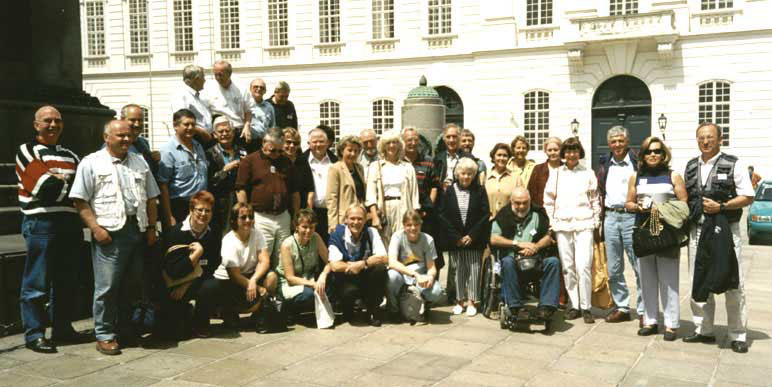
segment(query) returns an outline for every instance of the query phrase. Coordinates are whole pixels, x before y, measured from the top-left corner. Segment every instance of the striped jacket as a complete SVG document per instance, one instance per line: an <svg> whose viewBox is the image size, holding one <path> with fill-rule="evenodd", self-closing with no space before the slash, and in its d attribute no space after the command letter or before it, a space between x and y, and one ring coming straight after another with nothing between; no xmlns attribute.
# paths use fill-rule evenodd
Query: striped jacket
<svg viewBox="0 0 772 387"><path fill-rule="evenodd" d="M72 202L68 195L79 160L75 153L60 145L48 146L34 140L20 146L16 156L16 173L18 181L18 200L23 214L27 215L62 212L76 212ZM61 174L68 177L67 182L51 175L54 174Z"/></svg>

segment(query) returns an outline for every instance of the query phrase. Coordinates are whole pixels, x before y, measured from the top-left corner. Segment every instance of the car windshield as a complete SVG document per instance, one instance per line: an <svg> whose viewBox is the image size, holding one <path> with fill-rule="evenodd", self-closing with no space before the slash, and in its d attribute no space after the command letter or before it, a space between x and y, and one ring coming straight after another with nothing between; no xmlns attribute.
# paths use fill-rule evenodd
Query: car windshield
<svg viewBox="0 0 772 387"><path fill-rule="evenodd" d="M772 184L764 184L758 188L755 198L755 201L772 201Z"/></svg>

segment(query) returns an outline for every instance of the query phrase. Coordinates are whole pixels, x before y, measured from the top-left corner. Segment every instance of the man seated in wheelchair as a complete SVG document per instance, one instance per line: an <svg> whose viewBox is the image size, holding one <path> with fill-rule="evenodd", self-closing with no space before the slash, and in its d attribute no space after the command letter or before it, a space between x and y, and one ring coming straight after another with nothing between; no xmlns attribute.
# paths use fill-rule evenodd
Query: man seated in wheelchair
<svg viewBox="0 0 772 387"><path fill-rule="evenodd" d="M529 193L524 187L516 187L510 197L510 206L504 206L498 213L493 222L490 242L492 247L501 258L501 278L502 282L501 297L506 306L501 317L513 322L524 307L524 286L527 282L540 280L540 300L535 317L540 320L547 321L557 308L559 300L560 282L560 263L557 257L557 251L549 231L549 218L542 207L532 206Z"/></svg>

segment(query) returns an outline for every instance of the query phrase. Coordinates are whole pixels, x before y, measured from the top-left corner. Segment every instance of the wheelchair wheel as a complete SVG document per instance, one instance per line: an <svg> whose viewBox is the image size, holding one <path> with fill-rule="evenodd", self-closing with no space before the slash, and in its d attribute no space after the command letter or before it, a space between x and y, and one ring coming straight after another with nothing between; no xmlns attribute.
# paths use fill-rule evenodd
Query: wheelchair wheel
<svg viewBox="0 0 772 387"><path fill-rule="evenodd" d="M499 292L497 286L497 280L493 265L494 257L487 257L483 262L481 270L481 279L480 283L481 291L481 312L486 318L493 319L499 319Z"/></svg>

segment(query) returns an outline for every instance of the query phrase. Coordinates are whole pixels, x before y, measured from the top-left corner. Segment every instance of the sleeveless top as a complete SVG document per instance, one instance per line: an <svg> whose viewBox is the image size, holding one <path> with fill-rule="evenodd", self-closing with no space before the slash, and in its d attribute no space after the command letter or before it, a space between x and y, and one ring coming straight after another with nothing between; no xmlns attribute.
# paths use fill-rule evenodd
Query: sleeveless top
<svg viewBox="0 0 772 387"><path fill-rule="evenodd" d="M672 182L672 171L668 169L667 171L651 174L653 173L640 171L636 178L636 192L640 203L640 198L650 198L652 203L663 203L675 198L674 186ZM644 219L650 215L638 213L637 219L643 215Z"/></svg>
<svg viewBox="0 0 772 387"><path fill-rule="evenodd" d="M295 276L307 279L313 279L317 272L319 261L317 242L317 238L313 237L306 246L302 246L296 239L294 233L284 240L290 242L290 248L293 259L293 264ZM284 268L283 263L279 263L276 270L279 277L281 291L285 298L291 298L303 291L303 285L299 285L291 286L287 281Z"/></svg>

